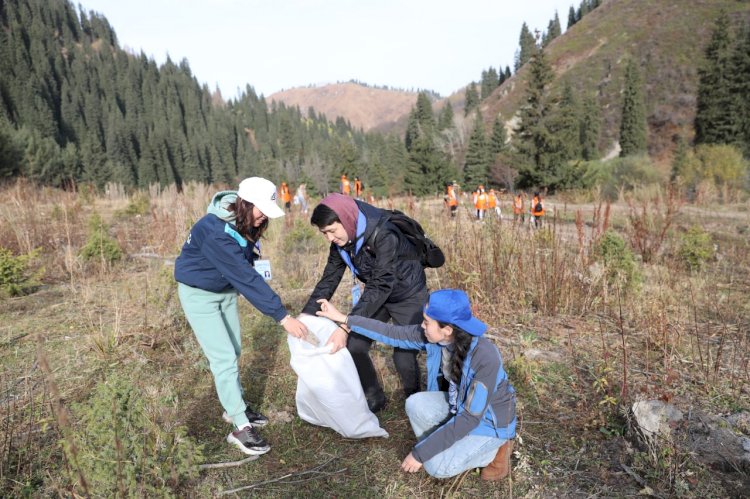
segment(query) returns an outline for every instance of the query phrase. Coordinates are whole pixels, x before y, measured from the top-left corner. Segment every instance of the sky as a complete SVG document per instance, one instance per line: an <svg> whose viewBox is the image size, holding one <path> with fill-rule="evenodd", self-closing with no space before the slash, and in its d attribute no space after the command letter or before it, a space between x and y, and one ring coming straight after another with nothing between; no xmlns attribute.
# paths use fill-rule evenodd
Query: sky
<svg viewBox="0 0 750 499"><path fill-rule="evenodd" d="M570 6L580 4L579 0L164 0L76 0L74 4L103 14L115 30L120 46L138 53L143 52L161 65L169 56L175 64L186 58L194 76L212 90L218 87L225 98L237 97L247 84L266 97L282 89L355 80L371 85L410 90L433 90L446 97L472 81L479 81L483 69L512 66L522 24L526 22L530 29L544 31L557 10L564 32Z"/></svg>

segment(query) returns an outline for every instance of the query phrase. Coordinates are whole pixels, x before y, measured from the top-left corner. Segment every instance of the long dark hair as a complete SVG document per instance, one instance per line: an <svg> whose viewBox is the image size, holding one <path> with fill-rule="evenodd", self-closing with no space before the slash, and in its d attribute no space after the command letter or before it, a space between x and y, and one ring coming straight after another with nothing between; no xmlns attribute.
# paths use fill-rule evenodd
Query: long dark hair
<svg viewBox="0 0 750 499"><path fill-rule="evenodd" d="M463 365L472 343L473 336L454 324L439 322L438 323L442 329L442 327L451 326L453 330L454 341L453 342L453 355L450 368L450 373L451 377L456 384L460 384L463 369Z"/></svg>
<svg viewBox="0 0 750 499"><path fill-rule="evenodd" d="M254 243L260 239L267 228L269 222L268 217L259 227L255 227L255 218L253 214L254 204L238 197L235 202L230 204L227 209L235 214L236 218L235 224L240 234L248 240Z"/></svg>

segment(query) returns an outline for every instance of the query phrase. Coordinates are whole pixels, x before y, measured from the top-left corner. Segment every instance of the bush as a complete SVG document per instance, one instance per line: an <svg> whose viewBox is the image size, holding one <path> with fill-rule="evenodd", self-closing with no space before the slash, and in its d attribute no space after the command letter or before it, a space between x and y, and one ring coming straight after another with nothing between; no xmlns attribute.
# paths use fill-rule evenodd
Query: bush
<svg viewBox="0 0 750 499"><path fill-rule="evenodd" d="M606 161L593 161L586 164L586 168L581 181L582 187L596 186L600 187L602 196L605 200L614 201L618 199L621 191L631 191L638 187L659 183L662 179L660 174L648 156L629 156Z"/></svg>
<svg viewBox="0 0 750 499"><path fill-rule="evenodd" d="M624 239L618 234L612 230L608 230L602 236L598 242L595 249L595 257L605 266L608 283L613 286L619 286L623 289L632 289L640 283L641 277L633 251L627 246Z"/></svg>
<svg viewBox="0 0 750 499"><path fill-rule="evenodd" d="M67 448L69 462L79 463L81 474L87 481L89 490L99 497L173 497L181 481L197 476L197 466L202 460L202 449L187 435L184 426L177 425L165 428L157 421L150 419L149 413L158 414L163 412L163 407L150 411L139 389L132 385L132 378L114 374L98 385L88 403L76 404L73 408L73 414L81 423L72 436L77 449L74 457Z"/></svg>
<svg viewBox="0 0 750 499"><path fill-rule="evenodd" d="M122 259L123 253L117 242L107 234L107 228L98 214L94 214L89 223L89 237L86 243L80 251L80 255L84 260L89 261L95 258L99 258L104 262L111 264Z"/></svg>
<svg viewBox="0 0 750 499"><path fill-rule="evenodd" d="M713 258L714 254L714 248L711 236L698 226L692 226L686 233L681 236L681 243L678 252L678 256L681 262L685 265L687 269L693 271L702 269L709 260Z"/></svg>
<svg viewBox="0 0 750 499"><path fill-rule="evenodd" d="M0 247L0 295L15 296L26 294L32 291L35 287L39 285L38 281L43 272L43 268L33 273L29 267L29 262L38 256L39 251L37 250L25 255L14 256L10 250Z"/></svg>
<svg viewBox="0 0 750 499"><path fill-rule="evenodd" d="M142 216L148 214L151 208L148 196L142 193L138 193L133 196L126 207L122 212L118 213L127 216Z"/></svg>

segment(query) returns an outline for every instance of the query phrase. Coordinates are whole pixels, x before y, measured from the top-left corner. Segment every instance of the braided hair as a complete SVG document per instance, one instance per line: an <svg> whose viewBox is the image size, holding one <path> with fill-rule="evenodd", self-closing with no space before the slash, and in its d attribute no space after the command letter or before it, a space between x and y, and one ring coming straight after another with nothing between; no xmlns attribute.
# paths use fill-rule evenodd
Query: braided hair
<svg viewBox="0 0 750 499"><path fill-rule="evenodd" d="M472 343L473 336L454 324L439 322L438 323L442 329L442 327L451 326L453 330L453 335L454 339L453 344L453 354L450 369L450 373L451 377L456 384L459 384L462 376L463 365Z"/></svg>

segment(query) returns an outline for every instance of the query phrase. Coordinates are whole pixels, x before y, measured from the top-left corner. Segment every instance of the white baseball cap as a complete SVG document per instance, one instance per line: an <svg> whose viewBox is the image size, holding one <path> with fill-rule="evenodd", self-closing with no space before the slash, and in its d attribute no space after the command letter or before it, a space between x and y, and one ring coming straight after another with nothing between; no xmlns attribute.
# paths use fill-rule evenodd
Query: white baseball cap
<svg viewBox="0 0 750 499"><path fill-rule="evenodd" d="M237 194L242 199L255 205L264 215L270 219L277 218L284 216L284 212L278 205L276 201L277 195L277 190L275 185L270 181L266 179L258 177L247 178L240 182Z"/></svg>

